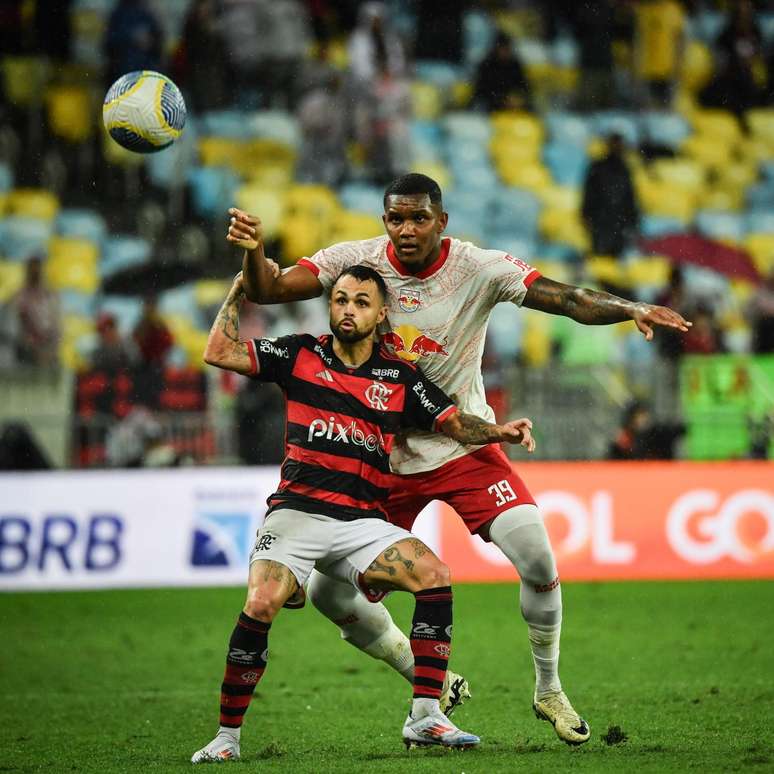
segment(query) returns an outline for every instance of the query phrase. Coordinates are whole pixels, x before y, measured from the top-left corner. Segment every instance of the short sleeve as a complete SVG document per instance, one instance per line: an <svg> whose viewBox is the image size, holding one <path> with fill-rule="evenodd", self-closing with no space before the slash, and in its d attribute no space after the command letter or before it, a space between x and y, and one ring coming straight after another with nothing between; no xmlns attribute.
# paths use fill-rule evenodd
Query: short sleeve
<svg viewBox="0 0 774 774"><path fill-rule="evenodd" d="M500 251L490 251L493 255L492 260L487 261L486 268L490 286L494 291L494 302L506 301L521 305L529 287L534 280L541 276L537 270L522 260Z"/></svg>
<svg viewBox="0 0 774 774"><path fill-rule="evenodd" d="M248 341L247 346L252 368L250 375L261 381L274 382L282 386L286 383L290 375L298 353L300 344L298 335L282 336L284 337L253 339Z"/></svg>
<svg viewBox="0 0 774 774"><path fill-rule="evenodd" d="M403 429L417 429L431 431L437 430L446 419L456 412L457 408L451 398L425 376L420 369L415 369L406 383L406 398L401 423Z"/></svg>
<svg viewBox="0 0 774 774"><path fill-rule="evenodd" d="M361 243L353 242L343 242L320 250L310 257L303 257L296 263L311 270L321 283L325 292L330 293L332 287L342 270L350 266L361 262L363 258L362 252L358 248Z"/></svg>

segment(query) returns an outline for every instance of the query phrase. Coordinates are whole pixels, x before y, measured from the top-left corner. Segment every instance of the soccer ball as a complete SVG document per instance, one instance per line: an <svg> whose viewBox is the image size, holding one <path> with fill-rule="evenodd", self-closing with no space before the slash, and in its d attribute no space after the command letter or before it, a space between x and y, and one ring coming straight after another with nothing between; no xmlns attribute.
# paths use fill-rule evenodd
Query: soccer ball
<svg viewBox="0 0 774 774"><path fill-rule="evenodd" d="M142 153L154 153L171 145L181 134L186 118L186 106L181 92L173 82L161 73L146 70L128 73L116 80L106 94L103 105L103 122L110 135L118 144L131 151Z"/></svg>

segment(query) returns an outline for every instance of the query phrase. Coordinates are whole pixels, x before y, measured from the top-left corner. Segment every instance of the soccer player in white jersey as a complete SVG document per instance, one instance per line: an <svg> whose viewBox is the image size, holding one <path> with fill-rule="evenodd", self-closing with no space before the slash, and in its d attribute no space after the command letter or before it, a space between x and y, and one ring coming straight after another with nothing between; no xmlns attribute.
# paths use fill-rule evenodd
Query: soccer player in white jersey
<svg viewBox="0 0 774 774"><path fill-rule="evenodd" d="M456 399L461 410L488 419L495 417L485 398L480 366L489 314L497 303L508 302L571 318L583 324L609 324L632 320L649 341L656 325L686 331L691 324L669 308L634 302L605 293L568 285L544 277L518 257L444 236L448 220L438 183L423 175L410 173L390 183L383 198L386 236L334 245L299 260L297 265L280 274L264 254L259 219L232 208L228 241L246 249L243 262L244 288L249 299L265 304L312 298L328 291L343 267L360 262L379 271L389 288L388 318L381 332L385 343L401 358L418 364L428 377ZM428 433L413 433L394 448L389 461L402 480L386 505L391 521L408 529L421 509L434 498L445 501L457 511L470 531L499 546L521 576L520 607L527 626L536 675L533 708L538 718L551 722L559 738L570 744L583 744L590 736L589 726L573 708L562 688L558 672L562 601L555 560L541 516L527 488L499 448L468 446ZM382 604L370 602L352 588L315 573L306 591L315 606L341 628L342 637L376 658L381 658L411 680L410 647Z"/></svg>

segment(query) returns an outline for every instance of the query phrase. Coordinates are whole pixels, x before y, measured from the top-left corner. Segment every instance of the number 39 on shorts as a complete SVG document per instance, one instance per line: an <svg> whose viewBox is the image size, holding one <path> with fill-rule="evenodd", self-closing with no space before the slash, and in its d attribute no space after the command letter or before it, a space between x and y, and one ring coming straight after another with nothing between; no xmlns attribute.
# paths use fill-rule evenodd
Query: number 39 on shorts
<svg viewBox="0 0 774 774"><path fill-rule="evenodd" d="M515 501L518 497L507 480L504 479L488 487L487 492L496 497L495 506L499 507L509 502Z"/></svg>

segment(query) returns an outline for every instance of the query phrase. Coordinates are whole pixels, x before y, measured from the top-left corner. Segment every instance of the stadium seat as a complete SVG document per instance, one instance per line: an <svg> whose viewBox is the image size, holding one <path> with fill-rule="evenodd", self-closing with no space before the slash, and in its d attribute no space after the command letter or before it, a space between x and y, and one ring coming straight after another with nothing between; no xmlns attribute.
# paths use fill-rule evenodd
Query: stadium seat
<svg viewBox="0 0 774 774"><path fill-rule="evenodd" d="M94 294L99 286L99 278L97 267L99 256L99 250L95 244L83 239L63 237L53 237L50 242L49 249L49 257L45 264L45 273L48 281L52 288L60 290L69 289L86 294Z"/></svg>
<svg viewBox="0 0 774 774"><path fill-rule="evenodd" d="M641 235L645 238L653 238L673 234L683 233L685 230L685 223L679 219L666 216L652 215L646 214L641 218L640 229Z"/></svg>
<svg viewBox="0 0 774 774"><path fill-rule="evenodd" d="M431 122L436 120L441 114L443 107L443 97L439 88L433 84L421 81L414 81L411 85L412 114L415 119Z"/></svg>
<svg viewBox="0 0 774 774"><path fill-rule="evenodd" d="M282 254L289 265L295 263L299 258L312 256L317 250L330 244L331 223L329 219L323 220L305 212L300 212L296 214L289 214L284 217L280 229L280 236L282 247Z"/></svg>
<svg viewBox="0 0 774 774"><path fill-rule="evenodd" d="M768 208L774 208L774 180L764 180L755 185L751 186L746 190L745 194L747 206L751 209L756 210L764 210Z"/></svg>
<svg viewBox="0 0 774 774"><path fill-rule="evenodd" d="M58 197L53 193L45 189L19 188L10 192L6 201L6 210L8 214L39 219L49 221L53 220L56 216L60 206Z"/></svg>
<svg viewBox="0 0 774 774"><path fill-rule="evenodd" d="M232 284L232 280L220 280L208 279L206 280L199 280L194 283L194 296L196 304L199 308L204 310L210 307L220 307L228 292Z"/></svg>
<svg viewBox="0 0 774 774"><path fill-rule="evenodd" d="M101 277L107 278L120 271L147 263L151 256L151 246L147 241L141 238L129 235L111 235L104 241L102 259L99 267Z"/></svg>
<svg viewBox="0 0 774 774"><path fill-rule="evenodd" d="M142 308L143 302L139 297L112 295L102 295L99 300L99 313L107 313L112 315L116 318L117 328L125 335L129 335L137 324L142 316Z"/></svg>
<svg viewBox="0 0 774 774"><path fill-rule="evenodd" d="M95 308L95 302L96 296L91 293L86 293L70 288L65 288L59 292L61 306L63 313L83 317L93 317Z"/></svg>
<svg viewBox="0 0 774 774"><path fill-rule="evenodd" d="M442 91L450 89L455 83L463 78L464 74L461 67L445 61L437 60L429 60L417 59L414 64L414 68L416 76L419 81L431 84Z"/></svg>
<svg viewBox="0 0 774 774"><path fill-rule="evenodd" d="M714 185L700 190L697 197L697 205L700 209L733 212L738 212L744 207L744 187L724 181L715 181Z"/></svg>
<svg viewBox="0 0 774 774"><path fill-rule="evenodd" d="M291 215L304 214L328 222L341 208L334 192L328 186L312 184L300 184L291 187L287 192L285 204L287 212Z"/></svg>
<svg viewBox="0 0 774 774"><path fill-rule="evenodd" d="M53 233L53 221L24 216L12 215L0 220L0 242L2 253L6 259L18 261L33 256L45 256L48 251L48 243Z"/></svg>
<svg viewBox="0 0 774 774"><path fill-rule="evenodd" d="M450 215L450 223L466 216L474 218L480 221L486 226L490 225L489 216L489 210L494 204L496 194L492 191L477 191L464 184L460 187L455 187L443 192L444 207Z"/></svg>
<svg viewBox="0 0 774 774"><path fill-rule="evenodd" d="M744 246L747 251L750 255L758 271L761 276L767 276L774 267L774 233L750 233L745 237Z"/></svg>
<svg viewBox="0 0 774 774"><path fill-rule="evenodd" d="M584 266L585 270L590 278L599 284L605 284L617 287L629 287L628 275L625 267L618 259L612 256L592 255L586 259Z"/></svg>
<svg viewBox="0 0 774 774"><path fill-rule="evenodd" d="M440 161L436 162L427 160L423 160L414 165L414 171L421 174L424 174L434 179L439 185L442 191L452 186L452 174L448 167Z"/></svg>
<svg viewBox="0 0 774 774"><path fill-rule="evenodd" d="M472 111L448 112L440 122L442 128L449 137L455 138L464 142L484 146L489 142L493 131L488 115Z"/></svg>
<svg viewBox="0 0 774 774"><path fill-rule="evenodd" d="M739 123L735 116L728 111L717 109L697 110L691 117L691 122L696 132L731 146L735 144L741 139L742 133Z"/></svg>
<svg viewBox="0 0 774 774"><path fill-rule="evenodd" d="M712 52L706 44L696 40L690 40L686 44L680 71L680 83L688 92L695 94L708 84L712 76L714 69Z"/></svg>
<svg viewBox="0 0 774 774"><path fill-rule="evenodd" d="M659 111L653 111L643 114L640 118L640 134L643 141L658 146L677 149L681 144L691 133L690 125L682 116L676 113L667 113Z"/></svg>
<svg viewBox="0 0 774 774"><path fill-rule="evenodd" d="M518 258L530 263L536 254L537 246L536 242L528 237L516 231L490 231L486 236L488 245L493 249L501 250L514 257Z"/></svg>
<svg viewBox="0 0 774 774"><path fill-rule="evenodd" d="M197 130L203 136L209 136L238 141L246 140L257 135L251 128L245 112L240 110L220 110L216 111L208 111L197 117Z"/></svg>
<svg viewBox="0 0 774 774"><path fill-rule="evenodd" d="M536 236L541 206L540 202L532 192L516 188L502 189L493 203L489 224L496 231L510 231L518 234L523 238L532 240Z"/></svg>
<svg viewBox="0 0 774 774"><path fill-rule="evenodd" d="M412 147L412 159L416 161L422 160L437 161L440 155L440 149L442 145L442 135L440 127L437 122L425 120L413 120L410 124L410 139Z"/></svg>
<svg viewBox="0 0 774 774"><path fill-rule="evenodd" d="M463 172L468 168L474 166L489 166L489 156L486 144L469 140L456 136L449 136L444 143L444 157L451 168Z"/></svg>
<svg viewBox="0 0 774 774"><path fill-rule="evenodd" d="M532 114L520 111L499 111L491 114L491 123L496 135L509 138L513 141L528 146L538 146L542 144L545 132L541 121Z"/></svg>
<svg viewBox="0 0 774 774"><path fill-rule="evenodd" d="M593 135L592 122L581 114L559 111L549 111L546 115L545 121L549 137L552 142L563 144L571 144L585 149Z"/></svg>
<svg viewBox="0 0 774 774"><path fill-rule="evenodd" d="M584 252L588 250L590 245L587 232L577 212L560 209L544 209L539 221L541 235L547 240L567 245L579 251Z"/></svg>
<svg viewBox="0 0 774 774"><path fill-rule="evenodd" d="M0 162L0 194L8 194L13 188L14 178L13 171L10 165L4 162Z"/></svg>
<svg viewBox="0 0 774 774"><path fill-rule="evenodd" d="M496 34L496 28L490 16L481 10L468 10L463 17L463 46L465 63L470 67L477 65L488 53Z"/></svg>
<svg viewBox="0 0 774 774"><path fill-rule="evenodd" d="M582 186L585 179L589 161L585 147L564 143L552 142L545 145L543 149L543 160L557 184L572 187Z"/></svg>
<svg viewBox="0 0 774 774"><path fill-rule="evenodd" d="M50 64L44 56L4 56L1 61L4 95L8 102L19 107L35 106L41 104L46 90L46 84L50 76Z"/></svg>
<svg viewBox="0 0 774 774"><path fill-rule="evenodd" d="M222 216L234 200L234 196L239 184L239 179L232 170L215 167L196 167L189 170L188 177L190 188L191 199L194 211L198 216L209 218Z"/></svg>
<svg viewBox="0 0 774 774"><path fill-rule="evenodd" d="M260 217L264 236L267 239L274 239L278 234L284 211L285 204L283 191L272 190L252 184L248 184L240 187L235 191L234 202L237 207L253 215Z"/></svg>
<svg viewBox="0 0 774 774"><path fill-rule="evenodd" d="M540 189L536 194L544 206L549 208L571 210L579 211L582 203L582 192L580 188L576 187L554 185L550 185Z"/></svg>
<svg viewBox="0 0 774 774"><path fill-rule="evenodd" d="M174 288L166 290L159 295L158 302L158 308L161 314L166 317L171 315L189 320L192 326L198 329L203 329L206 322L195 297L195 285L192 281Z"/></svg>
<svg viewBox="0 0 774 774"><path fill-rule="evenodd" d="M697 161L685 158L677 158L673 159L658 159L649 166L653 177L660 182L679 187L692 192L697 192L706 184L707 176L705 168Z"/></svg>
<svg viewBox="0 0 774 774"><path fill-rule="evenodd" d="M238 166L233 169L243 175L250 175L253 168L264 166L282 166L292 171L298 154L293 146L273 139L260 138L249 141L242 146L241 157Z"/></svg>
<svg viewBox="0 0 774 774"><path fill-rule="evenodd" d="M361 183L346 183L338 190L338 195L342 205L347 209L370 213L379 214L383 208L383 199L384 191L382 187ZM445 200L448 192L444 192L444 198Z"/></svg>
<svg viewBox="0 0 774 774"><path fill-rule="evenodd" d="M247 129L252 137L271 141L297 150L301 143L301 133L298 121L292 114L282 110L264 110L249 114L246 121ZM243 121L246 119L243 113Z"/></svg>
<svg viewBox="0 0 774 774"><path fill-rule="evenodd" d="M67 208L59 211L55 224L55 230L58 235L66 237L77 237L85 239L99 245L106 236L107 228L104 218L96 210Z"/></svg>
<svg viewBox="0 0 774 774"><path fill-rule="evenodd" d="M373 238L384 234L383 221L375 214L341 209L333 220L330 235L331 243L354 241Z"/></svg>
<svg viewBox="0 0 774 774"><path fill-rule="evenodd" d="M553 185L549 171L540 163L523 163L501 161L496 167L504 183L508 185L524 188L537 193Z"/></svg>
<svg viewBox="0 0 774 774"><path fill-rule="evenodd" d="M25 270L22 263L0 260L0 305L5 303L23 286Z"/></svg>
<svg viewBox="0 0 774 774"><path fill-rule="evenodd" d="M638 196L643 209L648 215L665 216L679 221L685 224L689 223L693 218L696 207L696 197L694 193L644 176L636 178Z"/></svg>
<svg viewBox="0 0 774 774"><path fill-rule="evenodd" d="M709 238L719 240L727 240L737 243L742 240L745 230L745 224L743 216L726 212L722 212L707 210L701 210L696 214L695 223L699 233Z"/></svg>
<svg viewBox="0 0 774 774"><path fill-rule="evenodd" d="M554 260L540 258L531 260L531 265L543 276L553 280L569 284L574 284L575 279L574 272L570 266L565 262Z"/></svg>
<svg viewBox="0 0 774 774"><path fill-rule="evenodd" d="M636 115L620 110L599 111L593 115L593 126L595 134L601 137L606 137L612 134L620 134L628 145L635 147L639 144L640 138L639 124Z"/></svg>
<svg viewBox="0 0 774 774"><path fill-rule="evenodd" d="M752 135L768 142L774 147L774 109L770 108L759 108L757 109L749 110L745 115L746 122Z"/></svg>
<svg viewBox="0 0 774 774"><path fill-rule="evenodd" d="M755 210L748 213L745 219L745 228L748 233L766 233L774 235L774 212L767 210Z"/></svg>
<svg viewBox="0 0 774 774"><path fill-rule="evenodd" d="M672 267L671 260L662 256L642 256L629 260L625 266L625 274L628 286L635 287L663 288L667 285Z"/></svg>
<svg viewBox="0 0 774 774"><path fill-rule="evenodd" d="M681 153L713 170L726 168L731 162L733 147L722 139L705 135L695 134L687 138L680 147Z"/></svg>
<svg viewBox="0 0 774 774"><path fill-rule="evenodd" d="M94 118L93 100L88 90L82 86L68 86L51 87L46 95L49 131L55 136L72 143L79 144L85 142L93 135L95 127Z"/></svg>
<svg viewBox="0 0 774 774"><path fill-rule="evenodd" d="M238 169L241 163L240 159L244 146L243 141L221 136L201 136L198 142L198 151L201 164L206 167L227 167L234 170Z"/></svg>

